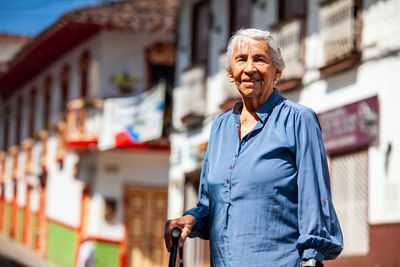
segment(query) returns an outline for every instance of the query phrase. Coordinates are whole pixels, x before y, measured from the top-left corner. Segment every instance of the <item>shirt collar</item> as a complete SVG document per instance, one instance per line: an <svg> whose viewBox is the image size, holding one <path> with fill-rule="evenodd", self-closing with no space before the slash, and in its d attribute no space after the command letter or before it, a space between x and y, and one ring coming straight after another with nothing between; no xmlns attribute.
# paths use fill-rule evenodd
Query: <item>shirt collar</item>
<svg viewBox="0 0 400 267"><path fill-rule="evenodd" d="M271 94L261 107L259 109L257 112L257 115L260 119L263 124L265 123L268 116L279 101L283 99L283 98L280 94L276 88L275 87L273 91ZM233 114L237 115L241 115L240 114L243 104L242 102L238 102L234 105L233 110Z"/></svg>

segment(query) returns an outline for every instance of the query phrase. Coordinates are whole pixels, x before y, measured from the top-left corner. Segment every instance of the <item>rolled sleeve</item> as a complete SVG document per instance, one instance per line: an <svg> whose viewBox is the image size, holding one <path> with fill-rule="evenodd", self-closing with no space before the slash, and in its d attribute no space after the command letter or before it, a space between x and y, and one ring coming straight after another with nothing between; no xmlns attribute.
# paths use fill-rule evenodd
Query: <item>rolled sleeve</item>
<svg viewBox="0 0 400 267"><path fill-rule="evenodd" d="M203 164L200 178L199 193L199 200L196 207L189 210L184 213L184 216L188 214L193 215L196 219L196 223L194 227L189 235L190 238L197 237L207 240L209 239L209 218L210 214L209 209L208 186L207 180L208 170L208 148L207 150Z"/></svg>
<svg viewBox="0 0 400 267"><path fill-rule="evenodd" d="M298 225L300 235L297 244L297 248L300 254L304 258L314 258L320 261L335 259L341 252L343 248L343 240L339 222L332 203L331 198L329 174L325 150L323 144L321 130L315 113L308 109L299 113L296 122L297 129L296 138L296 162L298 173Z"/></svg>

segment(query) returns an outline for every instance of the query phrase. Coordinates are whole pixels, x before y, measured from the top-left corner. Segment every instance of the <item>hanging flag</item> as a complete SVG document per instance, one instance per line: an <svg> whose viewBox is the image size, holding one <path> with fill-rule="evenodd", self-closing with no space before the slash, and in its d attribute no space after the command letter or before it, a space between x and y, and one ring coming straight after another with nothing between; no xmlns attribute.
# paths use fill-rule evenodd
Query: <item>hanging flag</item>
<svg viewBox="0 0 400 267"><path fill-rule="evenodd" d="M103 120L99 137L98 144L99 150L106 150L114 148L127 146L157 139L162 136L163 120L163 115L165 99L165 83L161 83L154 88L136 96L107 99L104 103Z"/></svg>

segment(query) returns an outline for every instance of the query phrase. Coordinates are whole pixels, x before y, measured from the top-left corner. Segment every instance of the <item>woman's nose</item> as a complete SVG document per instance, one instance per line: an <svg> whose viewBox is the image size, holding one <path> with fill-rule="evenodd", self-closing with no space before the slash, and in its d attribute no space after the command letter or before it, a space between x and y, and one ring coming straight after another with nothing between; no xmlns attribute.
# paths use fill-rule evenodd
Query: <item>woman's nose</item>
<svg viewBox="0 0 400 267"><path fill-rule="evenodd" d="M254 62L252 61L247 61L244 71L247 72L253 72L255 71Z"/></svg>

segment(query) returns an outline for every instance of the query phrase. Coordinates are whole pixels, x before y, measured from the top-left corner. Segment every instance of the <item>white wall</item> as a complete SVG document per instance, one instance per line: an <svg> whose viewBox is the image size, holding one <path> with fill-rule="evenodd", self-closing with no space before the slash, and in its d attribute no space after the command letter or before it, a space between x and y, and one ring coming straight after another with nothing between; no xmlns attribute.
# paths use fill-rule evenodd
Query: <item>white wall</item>
<svg viewBox="0 0 400 267"><path fill-rule="evenodd" d="M101 44L99 62L101 62L100 78L99 83L100 88L99 92L95 94L101 97L115 96L118 91L115 85L111 84L109 80L111 75L118 73L126 72L130 75L134 75L139 76L141 80L139 84L136 85L139 90L140 91L144 90L146 79L146 66L145 49L158 42L174 42L174 34L161 32L149 33L114 31L107 30L100 33L99 39Z"/></svg>
<svg viewBox="0 0 400 267"><path fill-rule="evenodd" d="M102 238L120 241L124 238L124 220L123 216L124 202L124 185L160 187L161 188L167 188L168 184L169 162L169 152L144 151L120 150L104 152L98 154L98 159L96 163L96 177L93 187L93 194L90 206L89 223L89 235ZM104 216L104 198L114 198L117 202L117 217L116 222L111 224L105 221Z"/></svg>
<svg viewBox="0 0 400 267"><path fill-rule="evenodd" d="M72 227L76 227L80 226L81 218L81 203L83 184L80 180L76 179L73 174L74 170L74 166L79 159L79 157L75 154L69 153L65 156L63 169L60 169L53 161L49 167L47 180L46 199L46 214L49 218L63 223ZM55 140L51 140L49 142L51 143Z"/></svg>
<svg viewBox="0 0 400 267"><path fill-rule="evenodd" d="M359 66L331 76L327 78L321 78L319 69L324 65L323 41L320 31L320 20L319 15L320 5L318 1L308 0L307 5L305 51L304 57L306 68L306 72L303 77L304 88L286 93L284 95L312 108L317 112L322 112L377 95L379 100L380 115L379 119L380 133L378 143L370 145L369 152L369 223L400 222L400 165L396 163L400 156L400 121L397 116L400 112L400 107L397 103L400 98L400 92L398 88L398 71L400 67L400 16L396 15L400 12L400 1L396 0L379 1L371 0L364 0L362 13L363 25L361 42L362 50L362 60ZM170 198L169 217L178 217L183 210L183 185L184 173L195 167L185 161L187 146L192 143L209 130L209 124L218 112L218 102L223 72L219 66L219 58L215 52L226 44L222 37L228 26L226 17L226 1L216 1L210 1L216 15L215 21L222 30L220 35L212 33L210 43L210 48L209 66L212 71L207 80L207 118L202 130L174 133L171 139L172 148L171 155L170 186ZM180 74L190 65L190 47L191 1L182 1L183 5L180 10L179 39L179 52L177 62L177 84L175 88L179 88ZM256 1L253 11L253 26L262 29L269 29L271 25L276 24L276 1ZM392 152L387 155L389 143L392 147ZM387 170L385 170L385 162L389 162Z"/></svg>
<svg viewBox="0 0 400 267"><path fill-rule="evenodd" d="M400 157L400 121L395 114L400 114L400 110L397 100L400 96L397 78L400 67L399 49L400 45L400 30L398 26L400 18L396 15L400 10L400 1L393 0L389 1L364 1L362 39L362 62L358 67L332 76L326 79L320 79L317 69L322 66L323 51L321 37L315 24L316 12L318 12L317 2L309 1L309 11L313 12L307 18L315 22L307 24L306 57L307 72L302 80L305 86L299 94L299 102L321 112L361 100L374 95L378 95L380 112L379 122L380 132L378 144L371 145L369 151L369 223L387 223L400 221L400 166L394 162ZM388 144L392 144L392 151L390 155L386 156ZM388 170L385 171L385 160L389 160Z"/></svg>

